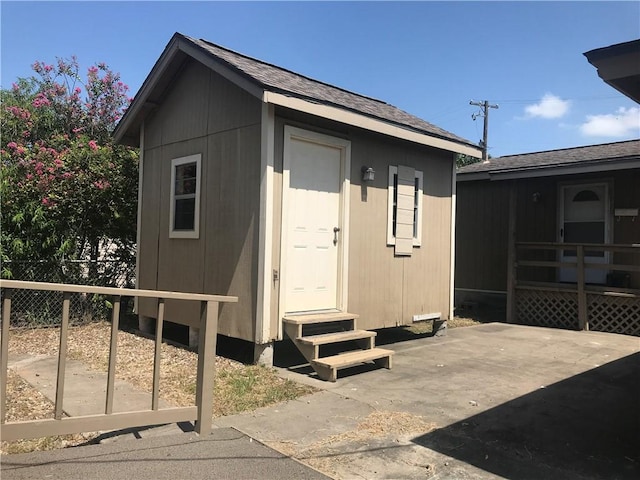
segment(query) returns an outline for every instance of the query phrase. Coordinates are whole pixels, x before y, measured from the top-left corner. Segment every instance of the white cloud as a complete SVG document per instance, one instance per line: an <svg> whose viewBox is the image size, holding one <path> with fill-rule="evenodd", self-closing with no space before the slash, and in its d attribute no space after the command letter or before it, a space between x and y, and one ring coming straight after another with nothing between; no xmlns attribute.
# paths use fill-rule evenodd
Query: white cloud
<svg viewBox="0 0 640 480"><path fill-rule="evenodd" d="M621 107L614 114L592 115L588 115L585 122L580 127L581 133L586 136L613 137L640 136L640 107L632 107L628 108Z"/></svg>
<svg viewBox="0 0 640 480"><path fill-rule="evenodd" d="M525 108L526 118L532 118L537 117L547 119L561 118L569 111L570 101L566 100L563 100L559 97L550 93L546 93L538 103L526 106Z"/></svg>

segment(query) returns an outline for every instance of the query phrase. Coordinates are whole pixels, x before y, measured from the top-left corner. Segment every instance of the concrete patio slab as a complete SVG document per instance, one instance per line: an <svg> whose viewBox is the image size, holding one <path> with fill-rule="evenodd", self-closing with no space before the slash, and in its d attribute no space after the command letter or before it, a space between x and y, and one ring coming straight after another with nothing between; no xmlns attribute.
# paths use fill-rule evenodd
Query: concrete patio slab
<svg viewBox="0 0 640 480"><path fill-rule="evenodd" d="M215 419L219 435L232 427L270 447L337 478L524 479L556 478L606 480L640 478L640 338L595 332L580 332L502 324L486 324L473 327L451 329L446 337L424 337L385 345L396 352L392 371L366 366L341 371L337 383L324 382L281 368L281 375L322 388L319 393L248 413ZM209 461L217 469L216 442L203 436L204 443L192 450L191 443L173 439L195 434L162 437L154 447L153 459L162 457L165 470L178 473L181 464L190 469L189 458L205 472ZM28 464L65 464L67 455L84 457L83 450L97 456L102 451L117 468L134 469L136 453L144 459L150 458L143 440L126 440L112 445L127 444L126 448L111 451L111 445L102 445L35 454L22 460ZM224 454L231 466L244 462L247 469L259 464L259 456L249 456L240 442ZM24 469L10 468L19 456L2 457L2 478L19 478ZM92 478L91 462L73 461L77 477ZM296 472L264 469L259 478L295 478ZM257 478L233 471L216 470L217 478ZM155 478L156 471L135 470L135 478ZM184 471L175 478L190 476ZM384 332L378 338L384 343Z"/></svg>

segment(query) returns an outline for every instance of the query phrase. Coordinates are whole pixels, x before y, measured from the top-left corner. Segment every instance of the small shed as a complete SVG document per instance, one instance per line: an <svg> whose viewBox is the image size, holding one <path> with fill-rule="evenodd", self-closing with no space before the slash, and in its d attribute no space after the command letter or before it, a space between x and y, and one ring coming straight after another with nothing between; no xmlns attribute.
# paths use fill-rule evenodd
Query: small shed
<svg viewBox="0 0 640 480"><path fill-rule="evenodd" d="M500 157L461 168L457 175L456 300L458 304L469 303L501 304L506 307L508 321L576 329L583 328L640 335L640 140L619 142Z"/></svg>
<svg viewBox="0 0 640 480"><path fill-rule="evenodd" d="M140 147L140 189L138 231L138 288L235 295L239 304L221 307L219 333L252 342L267 363L271 342L282 339L284 331L304 337L301 329L316 323L336 323L339 331L355 329L366 330L398 326L425 319L446 320L452 315L456 154L481 155L476 145L384 102L329 85L210 43L175 33L116 129L116 141ZM165 319L195 328L199 312L178 303L167 303ZM138 310L143 322L156 313L156 306L141 302ZM318 344L316 339L309 348L313 357Z"/></svg>

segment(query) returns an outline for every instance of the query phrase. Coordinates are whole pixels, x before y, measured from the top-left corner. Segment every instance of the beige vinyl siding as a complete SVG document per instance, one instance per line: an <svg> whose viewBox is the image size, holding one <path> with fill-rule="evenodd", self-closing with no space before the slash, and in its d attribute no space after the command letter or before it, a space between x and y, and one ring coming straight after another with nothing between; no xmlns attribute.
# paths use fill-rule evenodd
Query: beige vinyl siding
<svg viewBox="0 0 640 480"><path fill-rule="evenodd" d="M349 310L360 315L359 324L361 328L378 328L410 324L414 315L440 312L446 318L449 313L451 233L451 163L454 157L451 153L401 142L388 142L378 136L353 134L352 143L351 226L349 296ZM387 246L387 194L389 165L401 165L412 171L423 171L422 246L413 247L413 229L409 245L411 256L397 256L394 246ZM377 174L374 182L363 185L359 174L361 166L365 164L374 168ZM411 182L411 211L413 211L413 182Z"/></svg>
<svg viewBox="0 0 640 480"><path fill-rule="evenodd" d="M273 266L277 269L280 254L279 227L281 206L283 137L285 124L351 140L350 228L348 291L347 310L360 315L358 322L360 328L382 328L412 323L413 315L441 312L445 319L449 312L451 235L451 168L453 156L450 152L419 146L327 121L318 121L297 113L280 110L276 112L276 139L274 197L274 223ZM411 257L396 256L394 245L387 245L388 173L390 165L403 165L423 172L423 196L422 247L412 247ZM364 183L361 179L361 169L363 165L375 168L375 181ZM273 282L272 299L272 314L277 315L278 282Z"/></svg>
<svg viewBox="0 0 640 480"><path fill-rule="evenodd" d="M215 159L206 177L206 183L210 189L206 205L207 219L206 236L207 240L206 253L199 268L205 271L205 292L225 290L225 294L238 296L239 303L230 307L223 306L220 315L219 333L252 341L255 339L255 313L257 297L257 251L258 239L260 167L260 124L208 136L210 158Z"/></svg>
<svg viewBox="0 0 640 480"><path fill-rule="evenodd" d="M239 296L239 303L221 307L218 333L253 341L255 337L254 324L256 303L257 241L257 224L259 213L260 135L261 102L197 62L190 62L184 68L156 111L145 123L145 160L140 255L141 285L162 289L198 293L211 293ZM201 153L202 178L199 239L169 239L169 223L171 159ZM168 321L195 326L199 320L199 305L167 301L165 316ZM144 315L155 317L155 305L145 303L139 310Z"/></svg>

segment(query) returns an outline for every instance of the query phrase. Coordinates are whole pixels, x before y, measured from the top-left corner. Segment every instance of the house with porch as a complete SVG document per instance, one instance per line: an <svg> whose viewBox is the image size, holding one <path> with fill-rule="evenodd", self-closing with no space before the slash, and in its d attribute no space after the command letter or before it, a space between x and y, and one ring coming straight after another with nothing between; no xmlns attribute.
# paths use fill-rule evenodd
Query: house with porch
<svg viewBox="0 0 640 480"><path fill-rule="evenodd" d="M115 140L140 147L140 190L138 224L137 287L200 293L213 292L237 296L238 304L221 306L219 333L254 343L257 360L269 364L274 342L289 336L322 378L335 380L337 369L370 360L391 367L391 351L375 347L375 329L404 325L423 320L446 321L453 312L453 270L455 215L455 160L458 153L480 157L480 149L470 142L384 102L318 81L208 42L176 33L154 66L116 130ZM164 312L166 320L189 327L195 342L200 312L192 306L168 301ZM158 310L153 302L141 300L138 306L141 328L145 329ZM327 345L344 346L344 352L328 356L323 353Z"/></svg>
<svg viewBox="0 0 640 480"><path fill-rule="evenodd" d="M579 329L587 324L593 329L640 335L640 188L640 140L629 141L501 157L463 167L458 172L456 294L458 305L467 302L501 304L507 306L507 319L514 322ZM589 307L581 321L579 313L578 286Z"/></svg>
<svg viewBox="0 0 640 480"><path fill-rule="evenodd" d="M488 303L506 306L506 321L576 329L586 329L640 335L640 188L640 140L620 142L500 157L461 168L457 176L456 303ZM640 102L640 39L589 51L584 54L604 81L636 102Z"/></svg>

